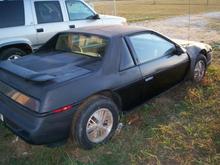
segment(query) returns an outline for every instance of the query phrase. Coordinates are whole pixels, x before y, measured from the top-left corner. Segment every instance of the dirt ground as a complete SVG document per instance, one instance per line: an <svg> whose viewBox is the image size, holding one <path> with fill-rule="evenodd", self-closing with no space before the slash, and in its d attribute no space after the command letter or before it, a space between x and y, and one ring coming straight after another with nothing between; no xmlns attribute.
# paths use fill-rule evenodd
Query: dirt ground
<svg viewBox="0 0 220 165"><path fill-rule="evenodd" d="M157 20L147 21L141 22L131 23L131 25L142 26L155 30L172 38L183 39L203 42L210 43L216 42L220 40L220 12L209 12L211 13L206 13L188 16L179 16L171 18L161 20Z"/></svg>

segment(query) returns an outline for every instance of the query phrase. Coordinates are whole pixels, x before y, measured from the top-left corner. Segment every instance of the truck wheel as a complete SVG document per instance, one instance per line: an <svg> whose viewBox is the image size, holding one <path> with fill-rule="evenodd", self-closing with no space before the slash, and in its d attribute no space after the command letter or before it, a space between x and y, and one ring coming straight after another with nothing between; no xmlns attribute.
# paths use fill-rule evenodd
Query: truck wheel
<svg viewBox="0 0 220 165"><path fill-rule="evenodd" d="M22 56L26 55L27 53L20 49L16 48L10 48L5 50L0 53L0 60L11 60L20 58Z"/></svg>
<svg viewBox="0 0 220 165"><path fill-rule="evenodd" d="M196 62L195 66L194 67L193 75L192 80L197 83L198 83L204 78L206 71L207 67L206 58L204 55L200 55Z"/></svg>
<svg viewBox="0 0 220 165"><path fill-rule="evenodd" d="M115 131L117 128L119 117L118 109L115 103L110 99L104 96L94 96L86 101L83 105L80 106L78 110L74 116L72 129L71 132L72 136L80 146L86 149L90 149L97 145L98 144L102 144L107 142L114 135Z"/></svg>

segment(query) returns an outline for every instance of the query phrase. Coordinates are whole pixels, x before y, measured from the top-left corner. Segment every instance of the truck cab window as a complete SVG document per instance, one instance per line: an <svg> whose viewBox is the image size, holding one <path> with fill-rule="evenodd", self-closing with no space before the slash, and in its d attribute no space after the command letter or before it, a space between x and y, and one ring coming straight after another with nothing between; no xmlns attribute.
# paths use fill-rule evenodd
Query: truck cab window
<svg viewBox="0 0 220 165"><path fill-rule="evenodd" d="M21 26L25 24L24 11L24 7L23 0L14 0L10 1L0 1L0 28L13 27L17 26Z"/></svg>
<svg viewBox="0 0 220 165"><path fill-rule="evenodd" d="M67 12L68 10L69 20L72 21L77 20L81 20L88 19L94 16L95 15L91 9L87 6L81 2L79 1L71 0L67 0L66 2Z"/></svg>
<svg viewBox="0 0 220 165"><path fill-rule="evenodd" d="M59 1L38 1L34 3L35 5L37 20L39 24L45 23L62 22L63 20L63 18Z"/></svg>

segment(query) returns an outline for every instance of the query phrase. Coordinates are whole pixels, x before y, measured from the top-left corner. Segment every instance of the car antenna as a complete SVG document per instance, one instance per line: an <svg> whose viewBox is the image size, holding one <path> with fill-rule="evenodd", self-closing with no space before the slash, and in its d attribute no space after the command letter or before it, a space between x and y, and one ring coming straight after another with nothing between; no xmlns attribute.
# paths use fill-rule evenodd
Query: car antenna
<svg viewBox="0 0 220 165"><path fill-rule="evenodd" d="M191 0L188 0L188 23L189 21L188 28L188 45L190 40L190 36L191 22Z"/></svg>

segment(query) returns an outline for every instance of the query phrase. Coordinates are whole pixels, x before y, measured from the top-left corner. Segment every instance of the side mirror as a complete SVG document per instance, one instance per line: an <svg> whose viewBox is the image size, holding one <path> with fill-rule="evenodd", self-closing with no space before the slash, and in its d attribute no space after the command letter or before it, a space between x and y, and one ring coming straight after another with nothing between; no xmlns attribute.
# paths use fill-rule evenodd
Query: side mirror
<svg viewBox="0 0 220 165"><path fill-rule="evenodd" d="M180 55L184 53L185 53L183 49L178 45L176 45L175 55L176 53L176 55Z"/></svg>
<svg viewBox="0 0 220 165"><path fill-rule="evenodd" d="M92 18L93 19L97 20L95 19L100 19L100 18L99 14L95 14Z"/></svg>

